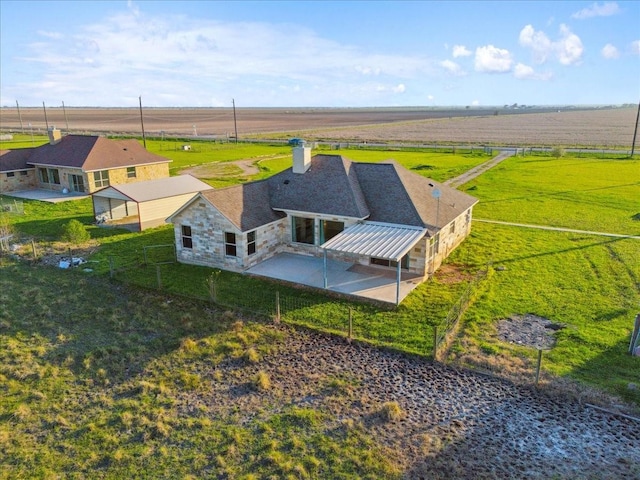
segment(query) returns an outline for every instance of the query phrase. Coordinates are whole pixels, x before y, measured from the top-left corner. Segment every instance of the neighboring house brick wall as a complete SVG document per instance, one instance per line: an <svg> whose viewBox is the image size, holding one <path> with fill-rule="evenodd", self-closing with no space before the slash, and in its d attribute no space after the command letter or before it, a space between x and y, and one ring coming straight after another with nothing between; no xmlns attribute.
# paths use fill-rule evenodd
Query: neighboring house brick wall
<svg viewBox="0 0 640 480"><path fill-rule="evenodd" d="M36 187L37 182L34 170L30 169L31 170L24 170L9 172L4 172L0 173L0 193L5 192L9 192L32 189Z"/></svg>
<svg viewBox="0 0 640 480"><path fill-rule="evenodd" d="M113 169L109 170L109 176L110 184L113 185L123 184L169 177L169 166L167 162L162 164L141 165L135 166L135 177L129 177L128 168L123 168Z"/></svg>

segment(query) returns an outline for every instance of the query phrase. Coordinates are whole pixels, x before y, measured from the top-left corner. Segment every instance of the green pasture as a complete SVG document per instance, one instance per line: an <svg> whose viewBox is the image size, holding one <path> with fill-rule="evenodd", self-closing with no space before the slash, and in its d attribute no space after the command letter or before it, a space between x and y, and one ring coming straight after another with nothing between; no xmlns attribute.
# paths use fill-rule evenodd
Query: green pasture
<svg viewBox="0 0 640 480"><path fill-rule="evenodd" d="M543 368L546 372L579 380L640 403L639 391L626 388L629 383L637 382L637 360L625 354L633 319L640 305L640 241L570 233L544 231L474 222L472 234L451 256L448 263L469 276L490 264L503 267L493 276L488 289L468 311L465 330L453 350L453 357L464 361L468 352L496 359L510 356L530 362L536 352L499 341L495 336L496 322L513 314L534 313L566 326L557 332L558 344L544 356ZM480 199L473 216L489 219L631 234L640 232L638 185L639 161L584 158L561 158L521 157L509 159L461 188ZM371 342L419 354L430 354L432 327L444 318L466 283L448 283L437 278L420 286L394 312L271 283L225 272L220 275L219 300L225 302L225 288L256 311L270 311L277 290L285 298L300 298L286 321L345 334L349 307L354 315L354 336ZM139 234L93 226L89 200L52 205L25 201L25 215L12 217L15 228L24 235L50 242L56 240L63 223L74 217L86 224L97 246L91 259L94 276L108 277L111 264L124 269L115 276L118 281L157 289L157 269L153 266L129 268L143 262L143 246L169 244L174 241L170 225ZM159 266L164 292L206 299L209 295L207 282L211 269L175 264ZM445 160L426 156L404 161L410 166L435 165L433 172L446 168ZM362 157L353 160L377 161L399 153L362 151Z"/></svg>
<svg viewBox="0 0 640 480"><path fill-rule="evenodd" d="M557 158L535 157L511 157L474 180L464 185L461 189L478 198L481 202L474 208L474 217L495 220L631 235L640 235L640 160L618 159L580 158L571 157Z"/></svg>
<svg viewBox="0 0 640 480"><path fill-rule="evenodd" d="M345 424L321 411L297 406L286 397L289 393L270 388L269 377L255 377L263 358L278 346L284 335L256 321L237 322L234 316L195 301L169 297L87 276L80 271L61 271L0 259L0 443L3 461L0 478L205 478L213 475L239 479L262 478L400 478L397 464L359 425ZM210 395L219 389L224 392L236 388L239 401L260 395L262 402L250 402L241 408L232 402L218 402ZM339 390L331 390L332 378L322 378L325 394L341 402Z"/></svg>

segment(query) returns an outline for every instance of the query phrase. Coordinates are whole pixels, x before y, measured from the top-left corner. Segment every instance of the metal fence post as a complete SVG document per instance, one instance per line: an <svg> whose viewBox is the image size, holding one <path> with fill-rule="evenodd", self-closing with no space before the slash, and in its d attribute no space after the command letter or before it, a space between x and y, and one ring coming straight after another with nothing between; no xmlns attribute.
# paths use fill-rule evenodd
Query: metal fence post
<svg viewBox="0 0 640 480"><path fill-rule="evenodd" d="M353 310L350 306L349 310L348 323L348 342L351 343L353 336Z"/></svg>
<svg viewBox="0 0 640 480"><path fill-rule="evenodd" d="M437 361L437 342L438 328L439 327L435 326L433 328L433 359Z"/></svg>
<svg viewBox="0 0 640 480"><path fill-rule="evenodd" d="M162 283L161 276L160 265L156 265L157 281L158 289L161 290L162 288Z"/></svg>
<svg viewBox="0 0 640 480"><path fill-rule="evenodd" d="M109 256L109 264L110 274L110 278L113 278L114 276L114 271L113 256Z"/></svg>
<svg viewBox="0 0 640 480"><path fill-rule="evenodd" d="M281 317L280 304L280 300L279 291L276 291L276 311L275 322L278 323L280 322Z"/></svg>
<svg viewBox="0 0 640 480"><path fill-rule="evenodd" d="M537 364L536 369L535 384L538 385L540 373L542 356L542 351L543 350L539 349L538 350Z"/></svg>

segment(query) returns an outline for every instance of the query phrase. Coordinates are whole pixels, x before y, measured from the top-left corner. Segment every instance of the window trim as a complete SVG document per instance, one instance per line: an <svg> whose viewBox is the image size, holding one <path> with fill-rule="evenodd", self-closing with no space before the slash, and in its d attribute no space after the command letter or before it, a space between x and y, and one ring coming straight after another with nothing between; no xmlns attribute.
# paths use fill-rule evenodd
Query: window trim
<svg viewBox="0 0 640 480"><path fill-rule="evenodd" d="M237 257L237 237L234 232L230 232L224 231L225 254L226 257ZM230 236L233 236L233 242L230 241Z"/></svg>
<svg viewBox="0 0 640 480"><path fill-rule="evenodd" d="M94 184L96 188L110 187L109 170L100 170L98 171L94 171L93 174Z"/></svg>
<svg viewBox="0 0 640 480"><path fill-rule="evenodd" d="M315 245L316 243L315 235L316 231L316 222L314 218L304 217L292 216L291 227L291 232L292 242L307 245ZM305 221L305 223L310 222L311 228L311 242L306 241L302 241L298 239L297 230L299 220ZM306 237L309 237L308 233ZM305 230L306 233L306 227Z"/></svg>
<svg viewBox="0 0 640 480"><path fill-rule="evenodd" d="M252 255L256 253L256 230L252 230L254 231L247 232L247 254L248 256Z"/></svg>
<svg viewBox="0 0 640 480"><path fill-rule="evenodd" d="M136 167L134 166L132 167L127 167L126 174L127 172L127 178L137 178L137 174Z"/></svg>
<svg viewBox="0 0 640 480"><path fill-rule="evenodd" d="M193 249L193 234L192 229L190 225L181 225L181 237L182 247L186 249Z"/></svg>

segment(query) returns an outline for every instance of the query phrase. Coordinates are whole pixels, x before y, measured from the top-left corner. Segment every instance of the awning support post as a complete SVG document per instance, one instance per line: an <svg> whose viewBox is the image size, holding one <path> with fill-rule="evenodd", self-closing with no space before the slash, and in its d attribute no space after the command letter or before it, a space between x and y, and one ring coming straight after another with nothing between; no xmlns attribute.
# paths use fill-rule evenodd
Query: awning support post
<svg viewBox="0 0 640 480"><path fill-rule="evenodd" d="M396 300L396 305L399 305L400 301L400 294L401 274L401 267L402 259L400 259L397 263L397 279Z"/></svg>
<svg viewBox="0 0 640 480"><path fill-rule="evenodd" d="M327 254L326 250L327 249L323 250L323 275L324 289L328 289L327 269Z"/></svg>

